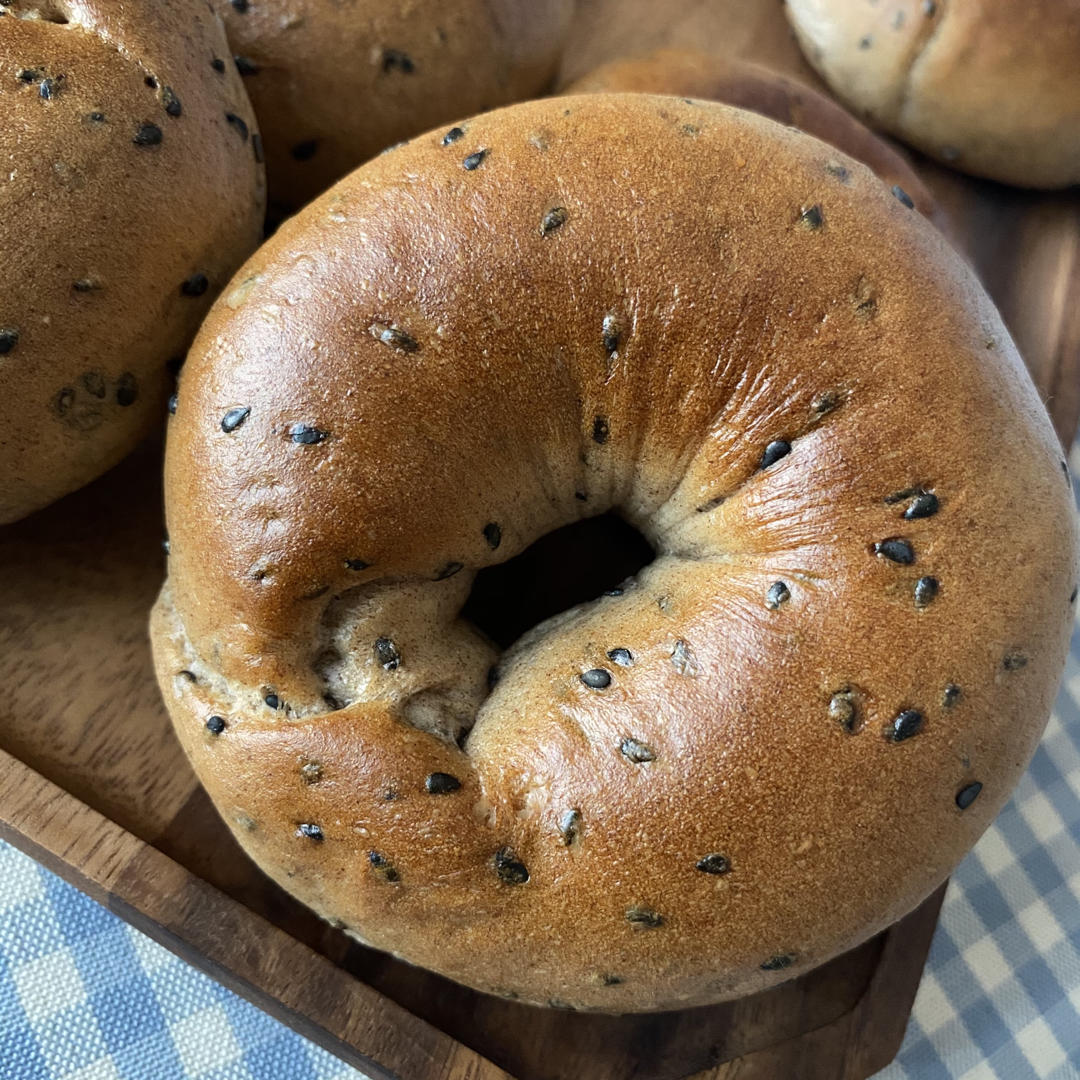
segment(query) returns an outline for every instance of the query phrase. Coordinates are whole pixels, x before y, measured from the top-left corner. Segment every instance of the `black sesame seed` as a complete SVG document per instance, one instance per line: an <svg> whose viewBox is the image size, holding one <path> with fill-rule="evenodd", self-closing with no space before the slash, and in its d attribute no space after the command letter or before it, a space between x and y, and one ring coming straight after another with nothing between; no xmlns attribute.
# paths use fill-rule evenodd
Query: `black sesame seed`
<svg viewBox="0 0 1080 1080"><path fill-rule="evenodd" d="M830 161L825 164L826 172L843 183L845 183L849 180L850 176L849 170L840 163L834 161Z"/></svg>
<svg viewBox="0 0 1080 1080"><path fill-rule="evenodd" d="M1028 657L1021 653L1016 652L1008 654L1003 658L1003 666L1006 671L1013 671L1021 669L1027 665L1028 661Z"/></svg>
<svg viewBox="0 0 1080 1080"><path fill-rule="evenodd" d="M202 296L206 293L209 287L209 281L205 273L197 272L184 281L181 286L181 292L184 296L193 298Z"/></svg>
<svg viewBox="0 0 1080 1080"><path fill-rule="evenodd" d="M782 954L771 957L760 965L760 969L764 971L776 971L783 970L791 966L795 962L795 957L789 954Z"/></svg>
<svg viewBox="0 0 1080 1080"><path fill-rule="evenodd" d="M636 764L646 763L656 760L657 755L651 747L631 737L625 737L620 744L620 752L630 761Z"/></svg>
<svg viewBox="0 0 1080 1080"><path fill-rule="evenodd" d="M849 733L854 733L858 727L858 717L855 693L849 689L835 692L829 700L828 713L830 718L837 722Z"/></svg>
<svg viewBox="0 0 1080 1080"><path fill-rule="evenodd" d="M443 146L447 146L456 141L464 136L465 132L463 128L456 126L448 130L442 138L441 142Z"/></svg>
<svg viewBox="0 0 1080 1080"><path fill-rule="evenodd" d="M463 564L460 562L453 561L448 563L439 570L436 575L435 580L440 581L445 580L459 573L463 568Z"/></svg>
<svg viewBox="0 0 1080 1080"><path fill-rule="evenodd" d="M695 865L697 870L706 873L714 875L723 875L728 873L731 869L730 860L722 854L716 853L711 853L698 860Z"/></svg>
<svg viewBox="0 0 1080 1080"><path fill-rule="evenodd" d="M94 291L101 287L93 280L88 278L84 278L73 282L72 286L73 290L79 293L89 293Z"/></svg>
<svg viewBox="0 0 1080 1080"><path fill-rule="evenodd" d="M375 642L373 648L376 661L387 671L394 671L400 666L401 660L400 654L393 641L385 637L378 637Z"/></svg>
<svg viewBox="0 0 1080 1080"><path fill-rule="evenodd" d="M214 57L211 62L211 67L220 74L224 74L226 70L225 62L221 58Z"/></svg>
<svg viewBox="0 0 1080 1080"><path fill-rule="evenodd" d="M915 204L909 195L898 185L894 185L891 190L893 195L906 207L910 209L915 209Z"/></svg>
<svg viewBox="0 0 1080 1080"><path fill-rule="evenodd" d="M322 778L322 768L320 764L316 762L307 762L300 768L300 775L303 782L309 785L319 782Z"/></svg>
<svg viewBox="0 0 1080 1080"><path fill-rule="evenodd" d="M1071 594L1070 593L1069 603L1074 605L1080 592L1080 588L1074 587Z"/></svg>
<svg viewBox="0 0 1080 1080"><path fill-rule="evenodd" d="M803 226L810 230L818 230L824 225L824 216L822 208L818 203L809 207L805 207L800 211L799 221Z"/></svg>
<svg viewBox="0 0 1080 1080"><path fill-rule="evenodd" d="M621 342L622 332L619 321L615 315L607 314L602 321L602 344L609 357L618 351Z"/></svg>
<svg viewBox="0 0 1080 1080"><path fill-rule="evenodd" d="M493 864L497 875L504 883L516 885L527 883L530 877L529 872L524 863L520 861L510 848L504 846L493 857Z"/></svg>
<svg viewBox="0 0 1080 1080"><path fill-rule="evenodd" d="M176 394L170 394L169 398L164 407L169 410L169 416L176 416L176 407L178 403Z"/></svg>
<svg viewBox="0 0 1080 1080"><path fill-rule="evenodd" d="M373 850L369 852L369 862L372 868L387 882L396 882L400 880L400 875L394 866L383 855Z"/></svg>
<svg viewBox="0 0 1080 1080"><path fill-rule="evenodd" d="M603 596L616 597L623 595L625 590L620 587L616 587L616 588L604 591Z"/></svg>
<svg viewBox="0 0 1080 1080"><path fill-rule="evenodd" d="M281 702L279 696L273 693L267 693L264 697L264 701L268 708L275 710L279 709L281 706Z"/></svg>
<svg viewBox="0 0 1080 1080"><path fill-rule="evenodd" d="M634 661L632 654L629 649L618 647L608 651L606 655L613 663L623 667L629 667L633 665Z"/></svg>
<svg viewBox="0 0 1080 1080"><path fill-rule="evenodd" d="M873 545L873 553L897 564L910 565L915 561L915 554L912 545L906 540L899 538L888 538Z"/></svg>
<svg viewBox="0 0 1080 1080"><path fill-rule="evenodd" d="M940 507L939 498L932 492L920 491L903 513L904 520L915 520L930 517L937 513Z"/></svg>
<svg viewBox="0 0 1080 1080"><path fill-rule="evenodd" d="M542 220L540 230L542 235L547 236L559 229L568 219L568 211L562 207L554 207L545 214Z"/></svg>
<svg viewBox="0 0 1080 1080"><path fill-rule="evenodd" d="M625 980L620 976L609 974L601 974L600 979L601 985L606 986L613 986L623 984Z"/></svg>
<svg viewBox="0 0 1080 1080"><path fill-rule="evenodd" d="M420 347L415 338L399 328L392 325L381 330L378 337L382 343L407 353L416 353Z"/></svg>
<svg viewBox="0 0 1080 1080"><path fill-rule="evenodd" d="M762 455L759 465L759 469L766 469L775 463L788 455L791 451L790 443L784 440L774 440L767 445Z"/></svg>
<svg viewBox="0 0 1080 1080"><path fill-rule="evenodd" d="M664 917L652 909L642 906L635 905L625 910L625 919L635 926L649 929L661 927L664 923Z"/></svg>
<svg viewBox="0 0 1080 1080"><path fill-rule="evenodd" d="M603 445L608 439L609 435L609 424L606 418L598 416L594 420L592 431L592 438L595 443Z"/></svg>
<svg viewBox="0 0 1080 1080"><path fill-rule="evenodd" d="M411 58L405 53L399 50L391 48L384 48L382 58L382 72L387 73L396 69L405 74L414 74L415 66Z"/></svg>
<svg viewBox="0 0 1080 1080"><path fill-rule="evenodd" d="M257 164L263 164L265 161L265 155L263 142L261 134L255 133L252 137L253 154Z"/></svg>
<svg viewBox="0 0 1080 1080"><path fill-rule="evenodd" d="M106 118L104 113L97 111L95 111L88 114L87 119L91 122L96 124L105 122Z"/></svg>
<svg viewBox="0 0 1080 1080"><path fill-rule="evenodd" d="M927 607L937 596L940 590L940 582L933 576L924 576L917 581L914 588L914 598L915 606L921 609Z"/></svg>
<svg viewBox="0 0 1080 1080"><path fill-rule="evenodd" d="M205 721L205 727L211 734L216 736L221 734L226 728L226 721L220 716L216 715L212 715Z"/></svg>
<svg viewBox="0 0 1080 1080"><path fill-rule="evenodd" d="M147 147L159 145L163 139L163 133L160 127L154 123L144 122L139 126L133 139L133 143L137 146L142 147Z"/></svg>
<svg viewBox="0 0 1080 1080"><path fill-rule="evenodd" d="M297 422L290 427L288 433L293 443L300 445L312 445L320 443L329 437L329 433L313 426Z"/></svg>
<svg viewBox="0 0 1080 1080"><path fill-rule="evenodd" d="M937 11L937 3L933 0L923 0L923 6L922 4L923 11L926 17L933 17Z"/></svg>
<svg viewBox="0 0 1080 1080"><path fill-rule="evenodd" d="M959 790L955 798L956 805L962 811L968 809L980 794L983 787L981 782L976 781Z"/></svg>
<svg viewBox="0 0 1080 1080"><path fill-rule="evenodd" d="M918 710L908 709L901 712L895 717L890 726L887 734L890 741L897 743L907 740L920 732L923 725L923 716Z"/></svg>
<svg viewBox="0 0 1080 1080"><path fill-rule="evenodd" d="M294 145L291 150L291 155L296 161L304 162L312 159L317 152L319 144L318 140L306 140Z"/></svg>
<svg viewBox="0 0 1080 1080"><path fill-rule="evenodd" d="M868 50L872 45L873 40L871 36L868 35L861 38L858 43L859 50Z"/></svg>
<svg viewBox="0 0 1080 1080"><path fill-rule="evenodd" d="M143 79L146 86L152 89L158 89L158 81L156 77L152 75L148 75Z"/></svg>
<svg viewBox="0 0 1080 1080"><path fill-rule="evenodd" d="M575 491L574 498L578 501L583 502L587 501L588 497L586 493L582 491Z"/></svg>
<svg viewBox="0 0 1080 1080"><path fill-rule="evenodd" d="M54 78L50 77L42 80L39 87L39 95L42 100L50 100L60 91L63 75Z"/></svg>
<svg viewBox="0 0 1080 1080"><path fill-rule="evenodd" d="M371 564L361 559L347 559L343 561L346 568L353 571L362 571L368 568Z"/></svg>
<svg viewBox="0 0 1080 1080"><path fill-rule="evenodd" d="M171 87L166 86L163 88L161 97L166 113L171 117L176 118L181 116L183 110L181 102Z"/></svg>
<svg viewBox="0 0 1080 1080"><path fill-rule="evenodd" d="M247 56L239 55L234 55L234 62L240 75L244 77L249 77L258 74L259 70L258 64Z"/></svg>
<svg viewBox="0 0 1080 1080"><path fill-rule="evenodd" d="M471 154L466 157L462 163L462 167L467 171L472 171L478 168L483 162L488 154L488 150L485 148Z"/></svg>
<svg viewBox="0 0 1080 1080"><path fill-rule="evenodd" d="M247 123L239 116L231 112L224 113L226 121L238 132L243 141L247 142L249 135L249 129Z"/></svg>
<svg viewBox="0 0 1080 1080"><path fill-rule="evenodd" d="M17 74L17 78L24 83L32 83L43 77L43 69L21 69Z"/></svg>
<svg viewBox="0 0 1080 1080"><path fill-rule="evenodd" d="M245 406L231 409L225 414L221 421L221 428L223 432L230 433L234 431L242 425L248 417L251 411L250 407Z"/></svg>
<svg viewBox="0 0 1080 1080"><path fill-rule="evenodd" d="M10 327L0 327L0 356L9 354L15 347L19 340L19 331Z"/></svg>
<svg viewBox="0 0 1080 1080"><path fill-rule="evenodd" d="M558 827L562 841L566 846L570 846L579 838L582 816L579 810L571 809L563 813L560 817Z"/></svg>
<svg viewBox="0 0 1080 1080"><path fill-rule="evenodd" d="M425 784L425 790L431 795L442 795L451 793L460 789L462 785L459 779L450 774L442 772L433 772L426 777Z"/></svg>
<svg viewBox="0 0 1080 1080"><path fill-rule="evenodd" d="M610 672L602 668L594 668L580 674L580 679L583 684L591 689L601 690L610 686L612 679Z"/></svg>
<svg viewBox="0 0 1080 1080"><path fill-rule="evenodd" d="M767 607L772 610L776 610L784 603L790 599L790 590L784 581L776 581L770 587L767 593L765 602Z"/></svg>
<svg viewBox="0 0 1080 1080"><path fill-rule="evenodd" d="M953 707L961 697L962 691L960 687L954 684L947 684L943 692L942 701L942 706L947 709Z"/></svg>
<svg viewBox="0 0 1080 1080"><path fill-rule="evenodd" d="M312 823L299 823L295 836L304 837L316 842L322 842L324 839L324 835L320 826Z"/></svg>
<svg viewBox="0 0 1080 1080"><path fill-rule="evenodd" d="M129 407L136 401L138 393L136 378L133 373L125 372L119 376L115 390L115 401L121 407Z"/></svg>
<svg viewBox="0 0 1080 1080"><path fill-rule="evenodd" d="M500 526L496 523L492 522L485 525L482 531L485 539L492 550L496 549L501 545L502 533Z"/></svg>

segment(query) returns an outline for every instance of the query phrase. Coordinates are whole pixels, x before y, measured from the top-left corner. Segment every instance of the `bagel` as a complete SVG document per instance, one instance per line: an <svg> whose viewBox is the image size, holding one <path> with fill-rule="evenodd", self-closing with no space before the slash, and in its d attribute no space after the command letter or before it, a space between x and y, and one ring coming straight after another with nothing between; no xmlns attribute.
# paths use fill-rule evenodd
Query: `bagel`
<svg viewBox="0 0 1080 1080"><path fill-rule="evenodd" d="M786 10L806 57L839 96L877 127L892 133L944 164L974 175L1024 187L1059 188L1080 183L1080 0L850 0L786 0Z"/></svg>
<svg viewBox="0 0 1080 1080"><path fill-rule="evenodd" d="M944 229L948 225L933 196L903 155L828 97L794 79L757 64L731 57L681 49L662 49L643 56L616 59L597 68L565 89L565 93L630 92L677 95L720 102L749 110L794 127L823 140L865 164L890 185L896 185L911 198L919 210Z"/></svg>
<svg viewBox="0 0 1080 1080"><path fill-rule="evenodd" d="M167 366L181 360L214 296L260 241L265 201L265 179L257 128L239 77L231 66L222 24L197 0L105 2L95 0L6 0L0 8L0 157L5 162L0 194L0 239L9 269L0 298L0 523L14 521L94 479L130 451L162 419L172 377Z"/></svg>
<svg viewBox="0 0 1080 1080"><path fill-rule="evenodd" d="M271 199L277 208L287 210L301 206L352 169L389 146L440 123L543 92L553 77L574 10L574 0L377 0L343 4L338 0L236 0L220 6L236 60L263 126Z"/></svg>
<svg viewBox="0 0 1080 1080"><path fill-rule="evenodd" d="M519 104L429 133L358 170L289 222L248 262L209 315L186 365L165 452L170 568L151 621L157 676L180 739L229 829L276 882L362 941L482 990L534 1002L618 1012L707 1003L764 989L850 948L908 912L945 878L1002 806L1038 741L1062 670L1080 573L1068 474L1043 406L991 301L937 231L865 167L805 135L739 109L647 95L586 95ZM658 552L631 583L539 624L503 653L459 616L478 571L511 558L554 528L617 510Z"/></svg>

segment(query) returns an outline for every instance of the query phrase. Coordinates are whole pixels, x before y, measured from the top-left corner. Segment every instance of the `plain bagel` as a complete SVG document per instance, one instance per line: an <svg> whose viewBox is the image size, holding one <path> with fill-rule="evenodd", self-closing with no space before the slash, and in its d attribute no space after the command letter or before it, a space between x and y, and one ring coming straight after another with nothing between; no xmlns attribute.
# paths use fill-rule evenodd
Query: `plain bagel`
<svg viewBox="0 0 1080 1080"><path fill-rule="evenodd" d="M675 95L715 101L747 109L814 135L869 166L881 178L908 196L919 210L944 229L948 226L933 196L903 155L827 96L779 72L737 58L681 49L662 49L643 56L617 59L601 66L568 87L565 93L632 92Z"/></svg>
<svg viewBox="0 0 1080 1080"><path fill-rule="evenodd" d="M811 138L739 109L646 95L590 95L524 103L429 133L363 167L290 221L245 265L209 316L186 364L166 452L166 504L173 553L151 626L158 677L179 737L229 829L277 882L322 914L377 947L491 993L607 1011L646 1010L713 1001L765 988L820 963L902 916L942 881L1000 809L1037 743L1062 670L1080 573L1068 475L1047 416L992 302L937 231L865 167ZM545 622L502 654L458 616L478 569L506 560L558 526L615 509L651 539L658 557L624 588Z"/></svg>
<svg viewBox="0 0 1080 1080"><path fill-rule="evenodd" d="M574 9L574 0L366 0L345 4L337 0L235 0L220 5L236 61L263 127L271 198L281 209L298 208L342 176L387 147L439 123L543 92L553 77Z"/></svg>
<svg viewBox="0 0 1080 1080"><path fill-rule="evenodd" d="M1058 188L1080 183L1080 0L813 0L785 0L788 15L807 58L840 97L875 124L953 168L1018 186Z"/></svg>
<svg viewBox="0 0 1080 1080"><path fill-rule="evenodd" d="M162 420L172 377L214 296L260 241L266 195L261 149L251 107L230 62L222 25L200 0L104 2L100 0L6 0L0 8L0 160L0 236L8 269L0 296L0 523L13 521L92 480L117 462Z"/></svg>

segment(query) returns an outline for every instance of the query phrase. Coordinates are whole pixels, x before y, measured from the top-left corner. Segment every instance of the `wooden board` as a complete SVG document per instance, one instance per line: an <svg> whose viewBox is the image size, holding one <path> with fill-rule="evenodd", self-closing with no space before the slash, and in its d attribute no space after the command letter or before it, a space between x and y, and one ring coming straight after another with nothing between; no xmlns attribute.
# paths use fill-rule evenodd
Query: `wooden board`
<svg viewBox="0 0 1080 1080"><path fill-rule="evenodd" d="M641 1017L599 1017L537 1009L488 998L354 944L292 901L253 867L221 826L172 736L151 674L145 616L164 571L158 475L160 447L152 444L101 481L25 522L0 532L0 834L205 971L372 1076L417 1080L578 1080L671 1080L696 1074L700 1080L863 1080L889 1062L900 1042L942 899L940 891L913 915L860 949L776 990L728 1005ZM997 300L1026 356L1063 438L1072 438L1080 405L1080 202L1076 193L1046 197L965 181L927 166L927 176L956 222L956 234ZM582 0L578 29L566 63L570 77L600 60L664 43L727 46L809 78L772 0Z"/></svg>

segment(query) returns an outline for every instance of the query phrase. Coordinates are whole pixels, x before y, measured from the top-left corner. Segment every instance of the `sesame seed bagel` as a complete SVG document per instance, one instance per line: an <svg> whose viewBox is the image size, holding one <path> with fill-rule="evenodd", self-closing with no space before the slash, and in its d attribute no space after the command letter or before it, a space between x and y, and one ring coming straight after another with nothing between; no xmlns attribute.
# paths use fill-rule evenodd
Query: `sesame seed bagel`
<svg viewBox="0 0 1080 1080"><path fill-rule="evenodd" d="M865 164L890 185L895 185L910 198L918 209L942 227L948 226L932 195L905 157L829 97L777 71L729 56L713 55L692 50L662 49L641 57L621 58L603 65L569 86L565 93L634 92L675 95L717 101L753 111L816 136Z"/></svg>
<svg viewBox="0 0 1080 1080"><path fill-rule="evenodd" d="M865 115L873 125L896 135L939 161L971 174L1025 187L1058 188L1080 183L1080 0L860 0L785 0L788 15L808 60L841 98Z"/></svg>
<svg viewBox="0 0 1080 1080"><path fill-rule="evenodd" d="M238 67L263 125L271 199L282 210L301 206L351 170L389 146L440 123L544 92L553 77L574 10L574 0L362 0L345 4L335 0L219 0Z"/></svg>
<svg viewBox="0 0 1080 1080"><path fill-rule="evenodd" d="M0 161L0 237L8 269L0 296L0 523L16 520L95 478L122 458L164 415L171 359L182 358L215 294L259 243L265 200L263 166L252 112L238 75L232 70L222 25L200 0L105 2L99 0L6 0L0 8Z"/></svg>
<svg viewBox="0 0 1080 1080"><path fill-rule="evenodd" d="M805 135L739 109L644 95L591 95L524 103L433 132L361 168L284 226L245 266L212 311L188 359L167 441L166 502L173 553L151 626L158 678L181 741L228 826L258 863L287 890L368 943L490 993L606 1011L650 1010L719 1000L765 988L835 956L905 914L942 881L999 810L1037 743L1061 673L1080 571L1067 475L1047 416L993 304L937 231L864 166ZM459 615L478 570L509 559L558 526L615 510L651 540L658 557L626 585L539 625L502 653Z"/></svg>

